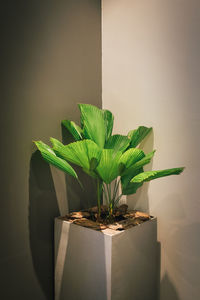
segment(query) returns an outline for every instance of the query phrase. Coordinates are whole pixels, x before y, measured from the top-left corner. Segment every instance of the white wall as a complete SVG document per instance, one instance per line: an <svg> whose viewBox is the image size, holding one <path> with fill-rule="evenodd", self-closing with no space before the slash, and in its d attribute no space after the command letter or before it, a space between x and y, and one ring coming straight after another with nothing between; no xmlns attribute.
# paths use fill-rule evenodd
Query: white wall
<svg viewBox="0 0 200 300"><path fill-rule="evenodd" d="M133 197L129 197L128 202L132 206L149 210L154 215L158 216L158 234L161 245L161 300L180 300L199 299L200 287L200 243L199 236L200 228L199 215L200 211L199 190L199 128L200 62L200 1L190 0L170 0L166 1L156 0L102 0L102 21L103 64L102 68L103 84L103 107L112 110L115 116L115 131L123 133L140 125L153 126L154 131L144 144L145 151L157 149L153 163L146 169L157 169L186 166L184 173L180 176L173 176L153 181L145 186Z"/></svg>

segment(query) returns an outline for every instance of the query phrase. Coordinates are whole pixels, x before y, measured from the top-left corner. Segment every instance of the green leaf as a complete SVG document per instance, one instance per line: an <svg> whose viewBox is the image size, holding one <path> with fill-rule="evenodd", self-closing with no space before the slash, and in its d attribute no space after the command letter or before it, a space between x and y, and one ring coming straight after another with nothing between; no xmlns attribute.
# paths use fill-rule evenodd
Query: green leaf
<svg viewBox="0 0 200 300"><path fill-rule="evenodd" d="M106 130L106 139L105 137L106 143L107 141L110 137L112 133L113 127L114 117L112 113L108 110L102 110L104 115L105 126Z"/></svg>
<svg viewBox="0 0 200 300"><path fill-rule="evenodd" d="M133 164L123 172L123 176L124 175L135 173L135 171L139 169L145 165L149 163L150 163L151 159L153 156L155 152L155 150L149 153L145 156L139 160L135 162L133 162ZM133 149L132 148L130 149L129 150ZM136 149L138 148L134 148L135 149ZM137 150L139 150L142 151L139 149Z"/></svg>
<svg viewBox="0 0 200 300"><path fill-rule="evenodd" d="M104 115L103 111L95 106L88 104L79 104L79 108L81 113L81 121L83 125L83 132L86 138L90 139L96 143L100 148L104 148L106 137L107 128L106 127Z"/></svg>
<svg viewBox="0 0 200 300"><path fill-rule="evenodd" d="M142 172L143 172L143 168L139 168L141 169L136 170L133 172L126 175L121 176L121 182L122 190L122 194L127 195L135 193L137 189L141 186L142 186L143 183L131 183L130 180L135 176Z"/></svg>
<svg viewBox="0 0 200 300"><path fill-rule="evenodd" d="M53 148L53 150L56 154L58 157L65 159L61 153L62 151L60 150L64 149L65 145L60 142L60 141L56 139L51 137L50 140L52 144Z"/></svg>
<svg viewBox="0 0 200 300"><path fill-rule="evenodd" d="M131 148L129 149L123 153L123 154L120 159L120 163L124 165L126 169L130 168L131 166L140 160L145 157L145 155L143 151L137 148Z"/></svg>
<svg viewBox="0 0 200 300"><path fill-rule="evenodd" d="M137 189L143 185L143 183L133 183L129 182L128 185L124 186L122 184L122 194L125 195L130 195L136 193Z"/></svg>
<svg viewBox="0 0 200 300"><path fill-rule="evenodd" d="M152 127L149 128L144 126L140 126L135 130L133 130L128 133L128 137L131 139L131 143L130 145L131 147L135 147L139 144L140 144L143 139L149 134L152 129Z"/></svg>
<svg viewBox="0 0 200 300"><path fill-rule="evenodd" d="M76 141L80 140L82 139L82 135L83 131L76 123L75 125L75 122L67 120L64 120L61 122L64 127L71 133Z"/></svg>
<svg viewBox="0 0 200 300"><path fill-rule="evenodd" d="M96 159L98 158L92 157L90 161L90 171L94 171L96 168L99 162L100 161Z"/></svg>
<svg viewBox="0 0 200 300"><path fill-rule="evenodd" d="M53 165L59 169L65 172L78 179L78 177L76 173L72 167L66 161L61 158L57 157L54 151L47 145L41 141L34 141L34 142L38 149L41 153L42 157L49 163Z"/></svg>
<svg viewBox="0 0 200 300"><path fill-rule="evenodd" d="M89 140L85 140L74 142L64 146L65 145L61 146L60 144L55 143L55 139L54 138L53 148L59 156L60 156L66 160L71 162L89 171L93 169L99 162L101 155L101 150L93 141Z"/></svg>
<svg viewBox="0 0 200 300"><path fill-rule="evenodd" d="M132 178L131 182L134 183L141 183L147 181L148 181L162 177L173 175L177 175L181 173L184 169L185 168L181 167L179 168L175 168L163 170L151 171L144 172L139 174Z"/></svg>
<svg viewBox="0 0 200 300"><path fill-rule="evenodd" d="M122 154L121 152L116 152L112 149L103 149L100 161L98 166L96 170L99 175L104 182L108 184L109 183L115 179L119 174L119 160Z"/></svg>
<svg viewBox="0 0 200 300"><path fill-rule="evenodd" d="M51 137L50 140L53 146L54 151L55 150L59 148L63 148L64 146L64 144L63 144L58 140L54 138Z"/></svg>
<svg viewBox="0 0 200 300"><path fill-rule="evenodd" d="M117 134L116 135L110 136L110 137L105 145L105 149L112 149L117 152L118 151L122 151L122 152L126 150L130 143L130 139L126 136Z"/></svg>

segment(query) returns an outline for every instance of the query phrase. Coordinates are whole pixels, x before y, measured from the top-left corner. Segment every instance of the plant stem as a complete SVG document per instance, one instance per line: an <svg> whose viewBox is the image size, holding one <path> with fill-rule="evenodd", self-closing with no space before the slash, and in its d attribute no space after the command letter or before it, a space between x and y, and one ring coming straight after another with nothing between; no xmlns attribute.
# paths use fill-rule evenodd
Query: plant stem
<svg viewBox="0 0 200 300"><path fill-rule="evenodd" d="M114 205L118 205L117 204L123 195L124 194L120 194L115 200Z"/></svg>
<svg viewBox="0 0 200 300"><path fill-rule="evenodd" d="M103 191L105 196L106 204L109 205L108 197L106 192L105 185L105 184L102 185Z"/></svg>
<svg viewBox="0 0 200 300"><path fill-rule="evenodd" d="M112 216L113 212L113 204L114 203L110 202L109 211L109 216Z"/></svg>
<svg viewBox="0 0 200 300"><path fill-rule="evenodd" d="M113 200L111 196L111 184L106 184L107 191L109 202L109 216L112 216L113 212Z"/></svg>
<svg viewBox="0 0 200 300"><path fill-rule="evenodd" d="M116 178L113 192L113 196L112 200L113 198L113 202L114 204L115 200L119 187L120 180L119 178L118 182Z"/></svg>
<svg viewBox="0 0 200 300"><path fill-rule="evenodd" d="M114 185L113 192L111 192L111 183L109 184L103 183L103 187L102 185L104 196L105 194L105 199L108 206L109 217L111 217L113 214L113 210L114 208L117 204L121 198L123 194L117 195L119 189L120 179L118 181L116 178Z"/></svg>

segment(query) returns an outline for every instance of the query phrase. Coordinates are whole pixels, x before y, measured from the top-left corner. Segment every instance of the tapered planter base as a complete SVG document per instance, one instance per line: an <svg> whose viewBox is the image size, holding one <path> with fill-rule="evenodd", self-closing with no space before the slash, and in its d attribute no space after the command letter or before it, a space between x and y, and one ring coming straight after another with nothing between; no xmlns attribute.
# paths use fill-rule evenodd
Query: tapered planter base
<svg viewBox="0 0 200 300"><path fill-rule="evenodd" d="M123 231L115 231L107 229L100 232L73 224L56 217L55 222L55 300L152 300L156 300L157 268L157 222L155 218Z"/></svg>

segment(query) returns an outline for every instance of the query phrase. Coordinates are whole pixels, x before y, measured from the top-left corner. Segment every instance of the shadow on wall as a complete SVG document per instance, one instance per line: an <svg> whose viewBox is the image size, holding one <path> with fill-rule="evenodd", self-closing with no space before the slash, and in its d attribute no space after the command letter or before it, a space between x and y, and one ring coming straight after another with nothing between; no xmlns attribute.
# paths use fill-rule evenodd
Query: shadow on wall
<svg viewBox="0 0 200 300"><path fill-rule="evenodd" d="M174 300L180 300L180 299L177 293L175 288L172 283L167 273L166 272L161 282L161 292L160 299L162 299L162 295L167 295L167 299Z"/></svg>
<svg viewBox="0 0 200 300"><path fill-rule="evenodd" d="M190 224L186 224L183 220L173 224L173 228L166 237L167 239L167 243L165 247L166 254L181 278L186 282L192 286L196 292L196 296L197 298L200 292L199 280L200 276L200 260L199 256L200 250L200 241L196 238L199 234L200 230L200 223L194 222Z"/></svg>
<svg viewBox="0 0 200 300"><path fill-rule="evenodd" d="M81 168L74 165L72 165L76 172L83 186L83 188L81 188L81 187L77 180L73 177L69 175L66 175L67 196L69 212L75 211L92 207L97 205L96 201L97 197L96 192L97 194L97 188L95 179L92 178L85 173L83 172ZM62 126L62 138L63 144L67 144L74 141L71 136L66 129Z"/></svg>
<svg viewBox="0 0 200 300"><path fill-rule="evenodd" d="M141 210L145 212L149 212L149 201L148 194L149 182L145 182L142 187L141 187L138 189L136 194L131 195L127 196L127 203L130 208ZM153 130L152 130L148 137L143 140L139 147L139 148L143 150L145 154L149 153L149 152L153 151L154 141L154 137ZM153 160L152 158L152 161L145 167L145 171L150 171L152 170Z"/></svg>
<svg viewBox="0 0 200 300"><path fill-rule="evenodd" d="M157 269L156 273L157 277L156 284L156 292L157 290L156 298L157 296L156 300L160 300L160 285L161 275L160 277L161 273L161 246L160 242L157 241ZM156 233L156 238L157 236L157 231Z"/></svg>
<svg viewBox="0 0 200 300"><path fill-rule="evenodd" d="M39 151L32 154L30 162L29 187L29 227L30 245L34 269L39 282L47 300L53 300L54 290L54 273L53 268L54 264L53 241L53 234L54 218L59 215L59 211L52 177L49 165L42 159Z"/></svg>
<svg viewBox="0 0 200 300"><path fill-rule="evenodd" d="M43 159L39 151L32 154L30 162L29 187L29 225L30 245L34 268L41 287L45 294L48 300L53 299L54 291L54 250L53 246L54 242L54 218L60 215L57 196L50 167ZM75 166L75 169L84 188L82 189L76 179L71 176L66 176L68 205L69 211L74 211L90 207L96 205L96 182L86 174L79 168ZM71 142L71 137L66 134L66 130L64 130L63 138L66 144L67 143Z"/></svg>
<svg viewBox="0 0 200 300"><path fill-rule="evenodd" d="M179 279L178 282L186 282L186 289L190 295L190 299L198 299L200 292L199 280L200 276L200 260L199 256L200 250L200 242L198 238L195 238L199 235L200 229L200 223L194 221L185 206L182 197L177 193L169 193L166 197L157 203L157 209L160 213L159 214L160 220L162 220L162 231L165 238L162 242L162 246L164 249L164 254L170 266L167 276L170 278L171 274L175 276ZM161 300L168 299L168 288L170 293L172 284L171 280L162 280L161 287ZM181 292L184 293L183 289Z"/></svg>

